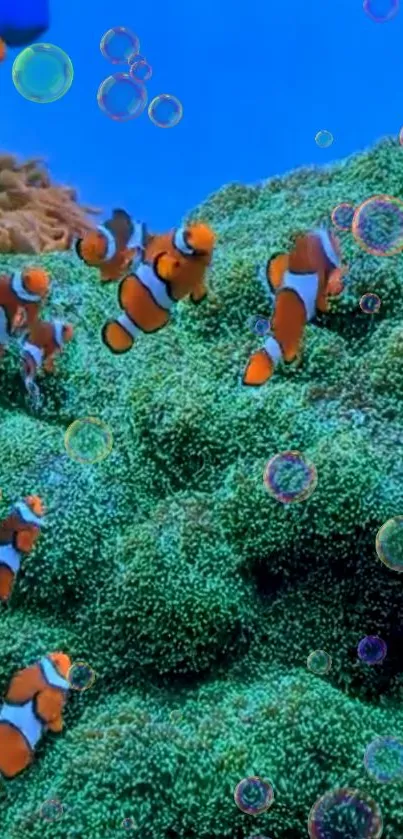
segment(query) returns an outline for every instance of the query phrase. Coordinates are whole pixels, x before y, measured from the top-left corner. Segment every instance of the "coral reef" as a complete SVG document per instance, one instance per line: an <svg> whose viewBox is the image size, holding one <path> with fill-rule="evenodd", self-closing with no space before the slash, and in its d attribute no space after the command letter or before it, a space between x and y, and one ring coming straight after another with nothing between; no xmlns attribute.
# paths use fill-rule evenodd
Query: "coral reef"
<svg viewBox="0 0 403 839"><path fill-rule="evenodd" d="M75 189L53 185L41 160L33 159L20 164L12 154L0 153L0 253L36 253L68 250L74 238L82 235L94 226L87 216L99 212L96 208L78 206Z"/></svg>
<svg viewBox="0 0 403 839"><path fill-rule="evenodd" d="M77 336L60 361L59 376L43 382L44 406L36 415L26 405L13 352L8 354L0 371L0 515L17 495L37 491L49 506L47 530L24 566L9 608L0 617L0 685L5 685L11 672L49 649L63 648L72 658L88 660L98 674L93 688L68 700L65 733L45 739L32 770L2 788L2 837L14 839L26 834L35 839L101 838L120 835L122 818L134 818L134 836L151 839L244 839L252 834L288 839L307 836L308 811L318 797L334 786L355 786L372 795L382 808L385 839L403 839L401 786L371 781L363 765L364 748L377 735L403 736L403 594L400 576L380 563L374 549L376 531L389 517L403 512L402 256L381 260L363 253L348 232L340 235L350 270L346 292L319 324L307 327L301 366L280 369L268 386L256 392L241 387L240 374L248 357L261 341L248 330L249 316L269 313L269 305L255 275L255 265L288 245L294 231L328 220L335 205L346 199L356 204L373 193L402 194L401 147L389 140L328 170L302 170L255 187L228 186L191 214L212 223L220 237L210 277L211 294L202 306L180 303L173 324L155 335L142 338L129 357L115 358L102 347L98 335L106 314L115 312L115 289L100 286L98 275L65 253L37 257L56 279L47 312L73 321ZM280 450L301 449L318 468L317 490L304 503L283 507L264 490L262 475L267 461ZM64 433L72 421L87 414L101 418L115 435L111 455L95 466L74 463L65 452ZM275 802L268 812L254 819L238 811L232 795L237 782L250 773L264 776L274 784ZM357 644L367 634L381 634L389 652L382 666L370 667L357 660ZM333 658L330 673L319 677L306 669L307 655L322 648ZM58 797L66 809L60 820L49 824L39 817L42 802ZM371 318L360 311L358 301L364 292L375 291L383 301L379 314ZM28 264L29 256L0 257L3 270Z"/></svg>

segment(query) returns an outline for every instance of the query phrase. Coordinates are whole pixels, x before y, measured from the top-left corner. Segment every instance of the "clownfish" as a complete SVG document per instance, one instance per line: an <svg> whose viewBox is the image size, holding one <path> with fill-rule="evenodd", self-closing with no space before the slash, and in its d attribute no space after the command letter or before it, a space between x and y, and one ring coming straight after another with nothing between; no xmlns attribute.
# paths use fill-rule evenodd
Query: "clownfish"
<svg viewBox="0 0 403 839"><path fill-rule="evenodd" d="M130 216L125 210L115 209L112 214L112 218L88 233L81 239L76 240L75 249L78 257L88 265L94 267L98 267L102 282L120 281L135 257L140 259L145 247L147 239L147 233L145 225L140 222L133 222Z"/></svg>
<svg viewBox="0 0 403 839"><path fill-rule="evenodd" d="M269 260L265 272L269 292L274 300L274 309L271 324L271 332L262 349L256 352L251 356L243 376L243 385L261 386L269 380L281 359L288 363L298 358L304 330L307 323L313 320L317 312L326 312L328 308L328 297L340 295L344 288L343 277L347 269L341 265L341 257L339 241L334 235L321 228L297 237L293 250L288 254L277 254Z"/></svg>
<svg viewBox="0 0 403 839"><path fill-rule="evenodd" d="M0 63L4 61L7 55L7 48L5 43L3 39L1 37L0 39Z"/></svg>
<svg viewBox="0 0 403 839"><path fill-rule="evenodd" d="M34 547L44 524L44 508L42 500L37 496L27 496L12 508L9 515L0 523L0 603L7 603L10 598L16 577L20 569L22 556L30 553Z"/></svg>
<svg viewBox="0 0 403 839"><path fill-rule="evenodd" d="M207 288L205 280L206 271L211 261L216 238L214 232L206 225L201 222L176 229L171 233L152 236L146 246L145 259L141 260L130 274L125 277L119 285L118 300L123 313L118 319L107 321L102 330L102 340L112 353L121 354L131 350L135 339L139 334L156 332L169 322L171 310L176 302L189 295L193 303L198 303L207 297Z"/></svg>
<svg viewBox="0 0 403 839"><path fill-rule="evenodd" d="M21 271L17 271L10 275L0 275L0 356L2 355L14 332L25 322L26 327L31 327L38 316L40 307L49 292L50 280L47 272L39 268L28 268Z"/></svg>
<svg viewBox="0 0 403 839"><path fill-rule="evenodd" d="M71 664L70 658L66 654L59 652L53 652L45 656L33 665L18 671L13 677L7 689L0 711L0 774L6 779L15 778L32 763L36 747L42 737L48 730L58 734L63 728L63 709L71 686L68 677Z"/></svg>
<svg viewBox="0 0 403 839"><path fill-rule="evenodd" d="M71 325L58 320L48 322L38 320L32 327L28 335L21 348L22 358L23 378L26 386L33 383L39 370L43 368L45 372L49 373L54 372L54 362L55 356L62 351L64 345L73 339L73 328Z"/></svg>

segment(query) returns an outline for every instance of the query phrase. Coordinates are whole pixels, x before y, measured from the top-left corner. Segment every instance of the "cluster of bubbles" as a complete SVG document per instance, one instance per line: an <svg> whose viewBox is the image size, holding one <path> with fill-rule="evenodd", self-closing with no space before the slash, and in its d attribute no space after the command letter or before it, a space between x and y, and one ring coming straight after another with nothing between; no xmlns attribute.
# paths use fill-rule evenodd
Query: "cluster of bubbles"
<svg viewBox="0 0 403 839"><path fill-rule="evenodd" d="M395 516L386 521L379 530L376 536L375 547L377 555L381 562L390 569L399 573L403 572L403 516Z"/></svg>
<svg viewBox="0 0 403 839"><path fill-rule="evenodd" d="M64 440L66 451L70 458L77 462L86 465L91 465L99 462L106 458L112 450L113 446L113 436L108 426L101 420L94 417L85 417L74 421L67 429L65 433Z"/></svg>
<svg viewBox="0 0 403 839"><path fill-rule="evenodd" d="M364 766L369 775L378 783L387 783L395 781L401 781L403 778L403 742L392 736L376 737L366 748L364 756Z"/></svg>
<svg viewBox="0 0 403 839"><path fill-rule="evenodd" d="M308 832L311 839L379 839L383 831L383 822L381 812L375 801L364 793L356 789L343 787L334 789L326 793L318 799L310 811L308 819Z"/></svg>
<svg viewBox="0 0 403 839"><path fill-rule="evenodd" d="M67 675L67 681L69 682L71 689L83 692L92 687L96 678L96 674L92 667L84 660L79 660L72 663Z"/></svg>
<svg viewBox="0 0 403 839"><path fill-rule="evenodd" d="M235 802L240 810L246 814L256 816L268 810L273 803L274 799L274 792L272 784L268 781L263 779L258 776L250 776L240 781L236 787L234 793Z"/></svg>
<svg viewBox="0 0 403 839"><path fill-rule="evenodd" d="M127 70L110 75L101 84L98 90L97 99L100 109L110 118L119 122L125 122L138 117L144 112L148 102L148 96L145 84L152 76L152 68L146 58L140 54L140 41L137 35L125 27L113 27L104 34L100 43L100 50L104 58L114 65L126 65ZM148 107L148 115L153 124L162 128L171 128L179 123L183 114L183 106L176 97L169 94L160 94L153 98Z"/></svg>
<svg viewBox="0 0 403 839"><path fill-rule="evenodd" d="M310 653L307 659L307 667L310 671L316 675L325 675L330 672L332 664L332 658L326 651L318 649L320 650L315 650Z"/></svg>
<svg viewBox="0 0 403 839"><path fill-rule="evenodd" d="M364 0L363 5L364 12L376 23L380 23L387 22L395 17L399 10L399 0Z"/></svg>
<svg viewBox="0 0 403 839"><path fill-rule="evenodd" d="M316 468L306 457L303 453L293 450L287 450L272 457L265 469L263 478L265 487L272 497L284 504L300 502L305 501L315 490L318 478Z"/></svg>
<svg viewBox="0 0 403 839"><path fill-rule="evenodd" d="M56 45L48 43L37 43L29 46L20 52L15 58L12 68L12 79L15 87L19 94L30 101L41 104L51 103L63 97L71 87L74 76L73 65L70 58L66 52Z"/></svg>
<svg viewBox="0 0 403 839"><path fill-rule="evenodd" d="M358 644L357 651L358 658L364 663L370 665L374 665L382 663L387 654L387 646L385 641L381 637L369 635L362 638Z"/></svg>

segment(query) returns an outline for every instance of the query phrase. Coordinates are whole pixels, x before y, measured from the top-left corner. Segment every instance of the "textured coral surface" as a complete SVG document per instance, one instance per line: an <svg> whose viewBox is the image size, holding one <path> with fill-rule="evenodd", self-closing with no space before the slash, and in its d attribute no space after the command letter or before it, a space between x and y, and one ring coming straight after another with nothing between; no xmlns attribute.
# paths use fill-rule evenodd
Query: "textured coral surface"
<svg viewBox="0 0 403 839"><path fill-rule="evenodd" d="M51 181L42 160L33 159L20 164L12 154L0 153L0 253L40 253L67 250L75 237L82 235L93 226L87 215L98 212L93 208L79 207L74 189L54 185Z"/></svg>
<svg viewBox="0 0 403 839"><path fill-rule="evenodd" d="M51 649L61 649L93 665L98 677L92 689L69 698L64 734L45 737L32 770L0 788L2 837L100 838L123 835L122 818L134 817L138 839L240 839L258 833L277 839L306 837L308 811L318 797L335 786L353 786L371 794L382 808L385 839L403 839L402 786L372 782L363 765L364 748L377 735L403 736L402 578L379 562L373 546L377 529L391 516L403 513L403 379L402 256L382 260L363 253L348 232L340 236L350 269L347 290L318 325L307 327L302 364L280 370L266 387L256 392L241 387L240 374L249 355L261 342L248 328L249 315L270 313L254 269L272 252L288 247L293 231L328 220L333 207L343 200L357 204L373 193L403 194L402 148L388 140L373 150L325 170L302 170L255 187L229 186L210 198L195 214L213 224L220 238L210 277L210 298L201 305L179 304L174 323L153 337L143 337L131 354L117 360L100 345L100 326L116 309L116 287L101 287L96 270L85 269L71 254L51 254L35 258L50 270L55 281L48 310L75 323L76 338L59 363L59 375L42 383L45 403L39 415L27 408L19 380L16 352L11 349L0 372L0 459L1 515L16 496L38 491L49 505L48 526L22 571L10 607L0 615L0 686L4 687L11 673ZM278 452L290 448L303 450L316 465L319 485L307 501L286 508L264 490L262 475L267 461ZM88 414L102 419L115 435L112 454L96 466L82 466L65 455L64 434L71 421ZM267 813L253 819L237 810L232 794L239 779L255 773L272 780L276 801ZM382 666L368 667L357 660L356 645L365 634L380 634L388 644L388 656ZM319 647L332 655L331 672L317 677L305 668L308 654ZM66 809L61 820L49 825L38 814L42 802L58 797ZM383 301L379 314L371 318L360 311L358 301L366 291L375 291ZM1 270L33 262L31 256L2 257Z"/></svg>

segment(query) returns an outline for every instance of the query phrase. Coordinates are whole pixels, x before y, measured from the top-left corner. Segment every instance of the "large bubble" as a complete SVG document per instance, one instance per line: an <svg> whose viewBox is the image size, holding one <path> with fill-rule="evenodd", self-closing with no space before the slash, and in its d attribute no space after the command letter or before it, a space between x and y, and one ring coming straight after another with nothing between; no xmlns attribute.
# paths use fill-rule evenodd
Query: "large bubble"
<svg viewBox="0 0 403 839"><path fill-rule="evenodd" d="M365 251L373 255L386 257L393 256L403 250L403 200L384 194L372 196L362 202L355 211L352 224L352 233L358 245Z"/></svg>
<svg viewBox="0 0 403 839"><path fill-rule="evenodd" d="M100 49L103 56L113 64L127 64L131 57L139 53L140 47L140 42L138 36L125 27L113 27L106 32L103 36L100 43Z"/></svg>
<svg viewBox="0 0 403 839"><path fill-rule="evenodd" d="M399 9L399 0L364 0L363 4L363 8L366 14L374 21L378 23L388 22L390 20L395 17Z"/></svg>
<svg viewBox="0 0 403 839"><path fill-rule="evenodd" d="M304 501L313 493L317 484L317 474L315 466L307 460L301 452L289 450L279 453L272 458L267 465L264 474L264 483L266 488L273 497L282 503L292 503Z"/></svg>
<svg viewBox="0 0 403 839"><path fill-rule="evenodd" d="M109 455L113 446L113 437L112 433L108 427L103 421L93 417L87 417L77 420L70 425L66 431L64 440L67 453L73 460L83 464L94 464L101 461Z"/></svg>
<svg viewBox="0 0 403 839"><path fill-rule="evenodd" d="M390 569L399 573L403 572L403 516L395 516L387 521L380 529L377 534L375 544L376 552L380 560L384 564Z"/></svg>
<svg viewBox="0 0 403 839"><path fill-rule="evenodd" d="M327 674L330 670L332 665L332 660L330 655L326 651L322 650L315 650L310 653L307 659L307 665L308 669L316 675L323 675Z"/></svg>
<svg viewBox="0 0 403 839"><path fill-rule="evenodd" d="M338 788L324 794L311 809L308 820L308 832L311 839L379 839L383 831L383 824L381 812L375 801L359 790L347 788Z"/></svg>
<svg viewBox="0 0 403 839"><path fill-rule="evenodd" d="M387 654L387 646L384 640L377 636L365 636L360 641L357 648L357 654L359 659L366 664L373 665L382 663Z"/></svg>
<svg viewBox="0 0 403 839"><path fill-rule="evenodd" d="M72 63L67 53L57 46L46 43L37 43L28 47L18 54L13 64L12 71L12 78L15 86L20 95L33 102L44 104L53 102L64 96L70 88L74 77L74 71Z"/></svg>
<svg viewBox="0 0 403 839"><path fill-rule="evenodd" d="M315 143L321 148L329 148L333 144L334 138L331 132L327 130L319 130L315 136Z"/></svg>
<svg viewBox="0 0 403 839"><path fill-rule="evenodd" d="M149 117L153 124L161 128L171 128L175 126L181 121L183 114L183 107L181 103L175 96L168 94L160 94L153 99L149 105L148 110Z"/></svg>
<svg viewBox="0 0 403 839"><path fill-rule="evenodd" d="M364 758L364 765L369 775L379 783L389 783L389 782L403 779L403 742L392 736L376 737L366 748Z"/></svg>
<svg viewBox="0 0 403 839"><path fill-rule="evenodd" d="M141 83L136 81L128 74L123 73L119 73L108 77L102 82L98 90L97 99L100 108L110 119L121 122L125 122L138 117L143 113L147 103L147 93L145 88Z"/></svg>
<svg viewBox="0 0 403 839"><path fill-rule="evenodd" d="M238 783L234 793L234 798L237 805L241 811L247 814L256 816L268 810L274 800L274 793L272 785L269 781L264 780L257 776L252 776L244 779Z"/></svg>

